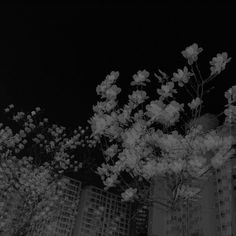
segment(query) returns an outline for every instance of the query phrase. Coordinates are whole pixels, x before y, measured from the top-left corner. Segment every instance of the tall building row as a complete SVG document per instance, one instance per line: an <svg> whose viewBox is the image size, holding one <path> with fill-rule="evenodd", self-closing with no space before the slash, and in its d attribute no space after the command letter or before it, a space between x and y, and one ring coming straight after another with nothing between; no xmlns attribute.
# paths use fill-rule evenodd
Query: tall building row
<svg viewBox="0 0 236 236"><path fill-rule="evenodd" d="M79 214L77 216L76 222L73 234L73 236L107 236L111 235L118 236L128 236L130 231L131 208L131 204L122 202L120 196L103 190L94 186L87 186L82 192L81 196L78 210Z"/></svg>
<svg viewBox="0 0 236 236"><path fill-rule="evenodd" d="M236 163L235 159L232 159L214 172L209 178L196 184L202 188L200 198L194 201L186 201L175 211L167 211L166 208L155 202L149 211L149 217L148 236L232 236L236 235ZM151 194L153 198L162 200L164 203L166 198L167 200L164 183L157 179L153 182Z"/></svg>

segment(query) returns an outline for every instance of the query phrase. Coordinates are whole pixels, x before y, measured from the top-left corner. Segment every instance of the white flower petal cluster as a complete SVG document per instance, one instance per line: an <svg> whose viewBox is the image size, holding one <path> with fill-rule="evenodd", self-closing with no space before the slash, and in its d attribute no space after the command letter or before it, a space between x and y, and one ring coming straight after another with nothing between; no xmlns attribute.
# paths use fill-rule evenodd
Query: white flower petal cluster
<svg viewBox="0 0 236 236"><path fill-rule="evenodd" d="M228 102L227 106L226 104L226 108L224 112L224 113L226 116L225 123L228 125L234 125L236 117L236 87L235 85L233 86L225 92L225 97L227 98Z"/></svg>
<svg viewBox="0 0 236 236"><path fill-rule="evenodd" d="M195 43L193 44L185 49L185 50L181 52L184 57L188 60L188 64L190 65L194 64L192 63L198 60L198 54L200 54L203 50L202 48L198 48L198 45Z"/></svg>
<svg viewBox="0 0 236 236"><path fill-rule="evenodd" d="M124 201L128 201L132 199L135 195L137 191L137 189L135 188L130 188L126 189L124 193L121 194L122 200Z"/></svg>
<svg viewBox="0 0 236 236"><path fill-rule="evenodd" d="M222 53L218 53L215 58L214 56L212 59L212 61L210 61L210 65L211 65L210 69L211 71L211 75L218 74L225 69L227 63L230 62L231 58L228 58L228 54L225 52Z"/></svg>
<svg viewBox="0 0 236 236"><path fill-rule="evenodd" d="M94 110L94 114L90 121L92 129L92 136L97 137L97 142L101 142L106 139L105 164L98 168L98 173L101 177L106 188L113 187L116 183L121 182L120 176L125 172L134 179L149 181L156 177L160 177L165 179L171 183L176 182L181 176L182 180L199 178L209 167L217 168L231 158L234 153L232 148L233 138L229 135L222 136L216 129L218 125L218 119L210 114L201 114L202 96L203 92L199 88L203 88L204 81L197 65L198 55L204 50L195 43L184 50L182 54L187 60L190 69L186 66L182 69L178 69L171 79L166 73L159 70L160 75L156 75L161 86L156 89L157 93L154 99L150 98L143 89L149 80L150 74L146 71L139 71L134 75L131 84L137 88L128 97L128 102L122 107L118 107L117 96L120 91L115 85L118 76L118 72L113 72L97 88L98 93L105 101L98 103ZM236 97L236 90L234 86L225 95L228 100L228 105L225 111L227 117L231 117L231 122L236 120L236 110L234 104ZM197 88L196 94L192 97L192 101L186 104L176 98L177 89L184 89L190 83L192 89ZM214 73L218 73L224 70L226 64L229 60L226 54L219 54L213 60L212 65ZM182 196L191 196L197 193L195 190L183 185L178 194ZM129 187L122 195L124 199L128 199L132 198L136 191ZM200 83L192 86L191 76L195 75L194 81ZM107 109L107 104L112 104L111 109ZM115 92L107 94L110 88ZM176 88L176 82L179 86Z"/></svg>
<svg viewBox="0 0 236 236"><path fill-rule="evenodd" d="M108 159L110 159L114 157L118 152L118 145L116 144L114 144L110 146L106 149L105 154Z"/></svg>
<svg viewBox="0 0 236 236"><path fill-rule="evenodd" d="M180 69L179 70L178 68L177 73L173 73L173 76L172 81L174 82L178 82L178 86L182 87L189 82L190 77L194 74L190 72L189 72L187 67L186 66L182 69L184 70Z"/></svg>
<svg viewBox="0 0 236 236"><path fill-rule="evenodd" d="M130 95L129 96L129 104L132 105L130 104L134 105L133 104L137 106L138 105L142 104L147 98L148 100L148 96L147 96L145 91L139 90L135 90L137 91L132 91L134 92Z"/></svg>
<svg viewBox="0 0 236 236"><path fill-rule="evenodd" d="M194 99L189 103L188 102L188 106L191 107L189 108L193 110L199 107L199 106L202 102L200 98L198 97Z"/></svg>
<svg viewBox="0 0 236 236"><path fill-rule="evenodd" d="M70 132L64 127L49 123L48 119L39 117L41 109L37 107L36 109L27 114L23 112L14 112L14 106L10 105L5 109L5 113L10 116L9 123L5 122L0 124L0 205L4 208L0 210L0 232L6 232L6 235L13 235L8 230L12 231L14 236L19 233L16 232L27 225L31 228L35 224L43 219L48 220L55 209L55 204L60 203L61 194L59 190L60 182L63 185L62 175L68 171L75 171L82 167L80 162L75 158L79 150L84 146L93 147L95 142L86 136L86 131L80 127ZM22 204L20 208L14 208L14 213L9 214L9 205L14 197L18 196ZM23 232L22 235L27 235Z"/></svg>
<svg viewBox="0 0 236 236"><path fill-rule="evenodd" d="M112 87L113 85L116 81L119 76L119 73L117 72L111 72L111 74L107 76L105 80L100 84L102 85L97 86L96 90L98 95L99 95L103 98L106 98L108 96L114 96L117 91L118 93L117 87Z"/></svg>
<svg viewBox="0 0 236 236"><path fill-rule="evenodd" d="M114 120L112 116L110 115L103 114L103 115L96 114L93 118L92 118L90 123L92 124L92 129L95 135L100 134L100 135L103 134L108 127L111 126Z"/></svg>
<svg viewBox="0 0 236 236"><path fill-rule="evenodd" d="M136 73L133 77L133 81L131 82L131 86L135 86L139 85L146 86L146 82L150 82L149 78L148 80L149 74L149 72L145 70L141 71L138 71L137 74Z"/></svg>
<svg viewBox="0 0 236 236"><path fill-rule="evenodd" d="M168 105L166 105L161 101L159 100L155 100L157 101L151 101L151 103L146 106L146 113L149 118L150 116L150 122L158 122L165 125L174 125L178 120L180 116L180 114L179 114L183 107L184 106L175 101L171 101Z"/></svg>
<svg viewBox="0 0 236 236"><path fill-rule="evenodd" d="M167 82L166 84L161 85L161 89L157 89L157 93L161 96L160 99L163 100L169 97L173 97L173 94L177 92L175 88L174 90L174 84L171 80L171 82Z"/></svg>

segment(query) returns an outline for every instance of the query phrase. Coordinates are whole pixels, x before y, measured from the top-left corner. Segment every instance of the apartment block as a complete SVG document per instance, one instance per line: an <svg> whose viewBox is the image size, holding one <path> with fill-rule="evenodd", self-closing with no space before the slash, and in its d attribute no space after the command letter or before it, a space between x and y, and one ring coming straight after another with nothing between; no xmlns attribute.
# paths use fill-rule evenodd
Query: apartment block
<svg viewBox="0 0 236 236"><path fill-rule="evenodd" d="M201 190L200 198L195 201L186 201L175 211L167 211L165 207L157 203L150 208L149 219L149 236L226 236L232 236L236 235L236 163L236 159L232 159L226 163L220 168L215 170L213 174L208 176L205 180L196 182L196 186L201 187L202 191ZM167 197L165 190L165 184L157 179L153 182L152 191L152 195L154 199L163 199L163 203Z"/></svg>
<svg viewBox="0 0 236 236"><path fill-rule="evenodd" d="M64 202L59 212L57 217L57 221L53 224L55 224L55 228L53 233L52 236L71 236L75 223L79 201L80 200L81 188L81 182L74 179L68 178L68 183L66 183L66 186L62 189L63 191L63 198Z"/></svg>
<svg viewBox="0 0 236 236"><path fill-rule="evenodd" d="M216 226L218 222L216 216L217 212L217 208L215 208L215 202L217 201L217 197L214 193L214 187L213 182L215 177L210 175L208 179L200 182L196 181L195 186L202 188L201 194L196 199L184 201L180 206L178 210L172 214L169 214L169 220L168 222L171 226L167 232L167 236L181 236L186 235L196 236L211 235L218 236Z"/></svg>
<svg viewBox="0 0 236 236"><path fill-rule="evenodd" d="M232 159L231 161L226 163L222 168L216 170L215 175L215 182L214 180L215 191L214 193L217 197L217 201L215 202L215 206L217 209L217 214L216 216L218 220L217 230L220 236L231 236L236 235L236 205L235 207L236 201L236 168L235 170L236 164L236 159Z"/></svg>
<svg viewBox="0 0 236 236"><path fill-rule="evenodd" d="M111 235L118 236L128 236L130 231L131 207L131 203L121 202L121 196L117 195L96 187L92 186L88 186L82 190L78 211L78 215L76 220L76 224L73 232L73 236L107 236Z"/></svg>
<svg viewBox="0 0 236 236"><path fill-rule="evenodd" d="M133 236L146 236L148 231L148 221L149 209L148 205L144 204L145 205L137 206L139 207L134 206L134 209L132 213L133 216L132 216L131 231L130 235Z"/></svg>
<svg viewBox="0 0 236 236"><path fill-rule="evenodd" d="M63 199L63 203L59 205L58 206L59 209L53 218L54 218L53 223L47 222L42 222L42 224L37 226L37 227L32 234L32 236L71 236L75 224L75 220L77 215L78 206L80 198L81 190L81 182L77 180L67 177L65 177L66 181L66 183L61 189L63 193L62 197ZM47 229L48 224L50 224L50 229Z"/></svg>

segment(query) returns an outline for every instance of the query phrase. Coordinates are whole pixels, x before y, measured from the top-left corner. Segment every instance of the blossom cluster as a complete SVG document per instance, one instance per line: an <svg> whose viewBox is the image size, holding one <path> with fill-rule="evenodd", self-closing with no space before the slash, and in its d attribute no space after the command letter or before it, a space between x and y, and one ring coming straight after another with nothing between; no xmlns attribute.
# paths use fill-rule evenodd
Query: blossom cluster
<svg viewBox="0 0 236 236"><path fill-rule="evenodd" d="M15 112L14 105L10 104L4 111L6 118L0 125L0 223L0 232L6 232L10 235L26 228L26 225L29 225L27 230L38 222L45 220L56 210L56 205L62 200L61 197L60 185L64 184L63 176L69 172L73 172L77 171L83 167L84 161L80 156L85 147L91 147L95 144L88 139L87 132L88 128L84 129L80 126L77 129L70 131L63 127L55 124L51 124L47 118L41 118L41 110L39 107L27 114L23 112ZM11 197L16 195L19 196L18 202L22 203L20 208L16 207L12 214L9 213L9 204ZM22 234L26 235L26 231Z"/></svg>
<svg viewBox="0 0 236 236"><path fill-rule="evenodd" d="M134 76L130 86L136 86L136 88L128 98L128 102L122 107L120 107L116 96L122 91L116 84L119 74L118 72L112 72L97 88L97 93L102 97L103 101L94 106L94 115L89 121L92 131L92 136L100 143L106 144L106 148L103 152L106 161L98 169L98 173L101 177L106 188L112 187L121 182L123 173L130 175L133 179L146 181L150 181L156 176L161 176L167 179L171 176L176 179L181 175L184 181L188 179L200 178L206 168L218 168L234 154L232 147L234 137L227 135L223 135L213 127L209 129L205 128L204 120L209 122L209 118L205 119L201 109L203 102L203 85L204 85L225 69L226 64L230 61L226 52L219 54L210 61L211 68L211 72L208 78L204 79L201 74L198 67L197 62L199 54L204 50L196 44L193 44L182 51L182 55L187 59L188 65L174 73L172 77L161 71L159 75L155 75L160 83L160 87L156 89L155 99L151 100L144 89L151 82L150 73L145 70L139 72ZM236 110L233 104L233 100L235 103L236 93L235 85L225 95L228 100L228 105L225 111L226 121L230 120L231 124L235 119ZM188 93L192 88L191 99L183 101L177 99L176 96L179 88L184 88ZM129 187L121 194L124 200L132 199L138 192L136 188ZM192 196L188 191L184 191L179 184L178 194L181 198L185 195Z"/></svg>
<svg viewBox="0 0 236 236"><path fill-rule="evenodd" d="M2 208L0 215L1 222L0 231L6 233L9 235L13 235L20 232L26 235L26 232L43 220L48 220L57 211L56 207L61 200L61 192L57 190L61 182L51 173L50 169L46 169L45 167L41 166L37 168L32 164L32 158L23 157L22 159L19 159L15 156L8 156L1 161L0 179L1 181L1 193L0 200ZM27 229L24 227L29 224Z"/></svg>

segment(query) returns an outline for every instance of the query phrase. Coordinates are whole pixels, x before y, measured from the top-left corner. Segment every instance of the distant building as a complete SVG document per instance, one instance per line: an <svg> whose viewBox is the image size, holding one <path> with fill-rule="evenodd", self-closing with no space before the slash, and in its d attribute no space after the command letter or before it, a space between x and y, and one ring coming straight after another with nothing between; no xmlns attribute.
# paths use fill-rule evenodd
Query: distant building
<svg viewBox="0 0 236 236"><path fill-rule="evenodd" d="M135 209L132 212L132 222L130 228L131 226L131 231L130 235L133 236L146 236L148 232L148 221L149 207L146 205L141 205L143 206L138 206L138 208L137 209L135 205Z"/></svg>
<svg viewBox="0 0 236 236"><path fill-rule="evenodd" d="M131 230L130 236L147 236L148 232L149 211L149 208L150 202L145 200L149 200L150 196L150 186L149 184L147 185L143 185L139 187L142 197L141 201L137 200L139 201L132 203L132 213Z"/></svg>
<svg viewBox="0 0 236 236"><path fill-rule="evenodd" d="M215 203L217 199L214 193L214 186L213 184L214 176L210 176L208 180L201 182L200 187L203 188L199 198L195 200L188 200L183 203L173 214L169 214L169 217L167 223L167 236L180 236L184 235L197 236L206 236L211 235L217 236L217 230L216 228L217 224L216 213L217 215L217 210L215 206Z"/></svg>
<svg viewBox="0 0 236 236"><path fill-rule="evenodd" d="M167 226L168 216L168 212L165 206L160 204L156 202L153 202L153 203L149 210L148 232L148 236L167 236L168 224ZM166 187L164 182L160 179L158 178L153 179L153 180L150 192L150 197L154 200L158 200L161 202L166 203L167 195L166 197L165 187Z"/></svg>
<svg viewBox="0 0 236 236"><path fill-rule="evenodd" d="M236 164L236 159L232 159L232 160L219 169L215 173L215 182L214 180L215 191L214 193L217 197L217 201L215 202L215 206L217 209L217 214L216 216L218 220L217 229L217 233L218 231L220 236L232 236L236 235L236 168L235 170Z"/></svg>
<svg viewBox="0 0 236 236"><path fill-rule="evenodd" d="M50 229L47 229L47 222L43 222L42 225L38 225L34 232L31 236L71 236L75 224L75 220L77 213L78 206L80 198L81 190L81 182L77 180L67 177L65 177L67 181L65 185L62 189L61 189L63 193L62 197L63 199L63 204L57 206L61 209L59 209L54 217L53 223L48 222Z"/></svg>
<svg viewBox="0 0 236 236"><path fill-rule="evenodd" d="M233 159L215 171L213 175L201 183L202 190L200 199L196 201L189 201L179 207L179 209L174 212L168 212L165 207L164 207L159 204L155 204L150 208L149 217L149 231L148 236L216 236L232 236L236 235L236 171L235 167L236 161ZM160 181L156 180L155 181L152 188L152 196L157 199L166 199L166 194L163 190L164 188Z"/></svg>
<svg viewBox="0 0 236 236"><path fill-rule="evenodd" d="M12 235L18 226L20 222L18 220L20 217L21 209L21 205L20 203L22 199L21 199L20 195L16 192L13 193L9 195L9 194L6 195L2 192L0 192L0 213L1 211L0 218L0 234L1 236L5 236Z"/></svg>
<svg viewBox="0 0 236 236"><path fill-rule="evenodd" d="M130 203L121 202L121 196L105 191L102 189L92 186L87 186L82 192L78 210L78 214L75 227L73 232L73 236L107 236L111 235L118 236L129 236L130 228L131 211L131 207Z"/></svg>
<svg viewBox="0 0 236 236"><path fill-rule="evenodd" d="M63 197L64 203L59 211L57 221L53 224L55 224L55 228L53 232L52 236L71 236L75 223L75 219L77 214L77 210L80 198L81 190L81 182L67 177L69 181L63 190Z"/></svg>

